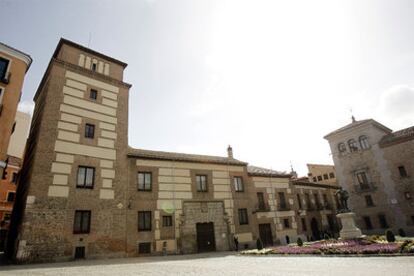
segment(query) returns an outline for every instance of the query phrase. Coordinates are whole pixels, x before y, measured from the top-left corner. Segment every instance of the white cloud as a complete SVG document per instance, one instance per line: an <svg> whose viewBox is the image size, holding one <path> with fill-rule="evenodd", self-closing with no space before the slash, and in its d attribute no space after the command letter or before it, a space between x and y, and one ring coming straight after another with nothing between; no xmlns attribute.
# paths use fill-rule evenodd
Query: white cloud
<svg viewBox="0 0 414 276"><path fill-rule="evenodd" d="M30 101L26 100L19 103L18 107L18 111L25 113L27 113L31 115L33 114L34 106L35 106L33 101Z"/></svg>
<svg viewBox="0 0 414 276"><path fill-rule="evenodd" d="M392 123L393 127L400 129L408 127L414 125L414 88L407 85L396 85L386 90L381 94L380 99L379 105L377 109L377 116L379 120L387 121Z"/></svg>

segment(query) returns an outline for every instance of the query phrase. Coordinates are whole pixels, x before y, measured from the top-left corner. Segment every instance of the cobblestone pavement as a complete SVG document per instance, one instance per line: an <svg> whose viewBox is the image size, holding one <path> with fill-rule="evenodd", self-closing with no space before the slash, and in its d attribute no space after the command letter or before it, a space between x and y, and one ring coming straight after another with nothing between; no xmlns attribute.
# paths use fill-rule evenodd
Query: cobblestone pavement
<svg viewBox="0 0 414 276"><path fill-rule="evenodd" d="M81 261L62 263L9 266L0 267L0 275L122 275L226 275L336 275L350 275L354 276L361 275L414 275L414 257L321 257L315 256L291 257L269 256L238 256L227 253L211 253L206 254L160 257L149 257L118 259Z"/></svg>

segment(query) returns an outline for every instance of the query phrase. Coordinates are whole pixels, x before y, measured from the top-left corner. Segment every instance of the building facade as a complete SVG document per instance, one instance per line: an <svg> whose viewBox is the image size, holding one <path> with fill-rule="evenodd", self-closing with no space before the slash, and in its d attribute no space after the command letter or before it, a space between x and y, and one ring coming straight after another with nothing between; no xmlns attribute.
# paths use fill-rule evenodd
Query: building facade
<svg viewBox="0 0 414 276"><path fill-rule="evenodd" d="M29 55L4 44L0 42L0 134L0 175L2 175L7 165L8 149L10 137L14 131L15 125L15 118L18 104L20 100L25 75L31 64L32 60Z"/></svg>
<svg viewBox="0 0 414 276"><path fill-rule="evenodd" d="M394 132L385 126L372 119L357 121L353 118L353 122L325 136L330 145L339 184L350 193L350 207L357 215L357 225L367 234L383 234L386 229L391 229L397 234L403 235L407 234L414 235L414 203L413 199L414 183L412 176L414 172L414 127L409 128Z"/></svg>
<svg viewBox="0 0 414 276"><path fill-rule="evenodd" d="M255 247L258 238L265 245L293 242L299 237L303 239L318 239L334 224L330 219L335 210L333 197L336 187L292 180L289 174L252 166L233 157L233 152L230 146L226 157L164 152L130 148L127 143L128 127L128 94L131 86L123 81L123 72L127 64L67 40L61 39L35 96L36 104L13 214L7 253L19 261L28 262L70 260L74 258L91 258L133 256L168 253L192 253L216 250L233 250L235 236L243 249Z"/></svg>
<svg viewBox="0 0 414 276"><path fill-rule="evenodd" d="M319 164L307 164L308 170L308 174L309 182L324 184L337 185L337 182L335 174L335 168L333 165Z"/></svg>

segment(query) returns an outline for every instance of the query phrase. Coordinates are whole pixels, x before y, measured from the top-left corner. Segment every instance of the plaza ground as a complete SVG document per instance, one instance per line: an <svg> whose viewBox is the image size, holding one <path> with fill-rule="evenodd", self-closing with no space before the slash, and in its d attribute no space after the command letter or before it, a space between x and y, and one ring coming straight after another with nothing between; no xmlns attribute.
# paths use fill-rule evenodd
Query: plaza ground
<svg viewBox="0 0 414 276"><path fill-rule="evenodd" d="M4 266L0 267L0 275L123 275L336 275L350 275L354 276L361 275L414 275L414 257L405 256L401 257L332 257L310 256L238 256L232 253L226 252L224 253L214 253L176 256L131 258L100 260L88 260L60 263Z"/></svg>

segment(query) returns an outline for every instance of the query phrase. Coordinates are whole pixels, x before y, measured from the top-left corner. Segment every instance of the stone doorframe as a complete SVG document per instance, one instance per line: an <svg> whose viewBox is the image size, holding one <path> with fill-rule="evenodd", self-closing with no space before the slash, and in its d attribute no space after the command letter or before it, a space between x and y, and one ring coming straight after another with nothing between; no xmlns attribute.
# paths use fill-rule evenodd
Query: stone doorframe
<svg viewBox="0 0 414 276"><path fill-rule="evenodd" d="M196 223L204 223L213 222L214 226L214 232L217 251L226 251L230 249L229 222L229 218L225 212L223 201L183 201L183 212L180 216L180 223L179 227L180 235L179 248L181 252L185 254L198 252L197 245L197 240Z"/></svg>

